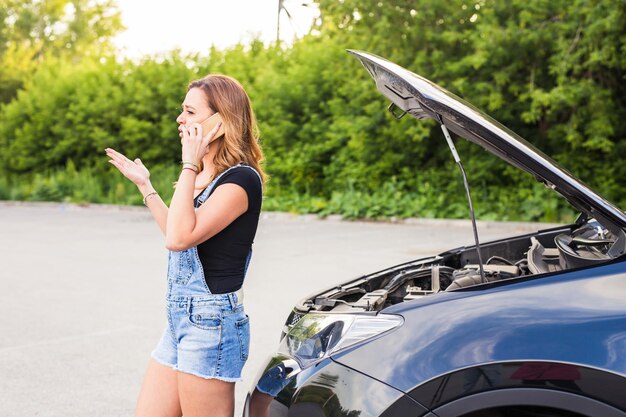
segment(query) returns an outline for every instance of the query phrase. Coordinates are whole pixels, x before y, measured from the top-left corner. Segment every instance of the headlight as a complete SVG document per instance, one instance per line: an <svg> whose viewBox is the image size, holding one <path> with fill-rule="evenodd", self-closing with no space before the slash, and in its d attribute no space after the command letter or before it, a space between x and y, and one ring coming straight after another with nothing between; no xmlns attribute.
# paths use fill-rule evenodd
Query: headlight
<svg viewBox="0 0 626 417"><path fill-rule="evenodd" d="M401 316L380 314L376 316L349 314L324 314L315 313L306 315L295 324L280 344L279 351L297 360L301 368L305 368L340 350L374 337L401 325L403 321Z"/></svg>

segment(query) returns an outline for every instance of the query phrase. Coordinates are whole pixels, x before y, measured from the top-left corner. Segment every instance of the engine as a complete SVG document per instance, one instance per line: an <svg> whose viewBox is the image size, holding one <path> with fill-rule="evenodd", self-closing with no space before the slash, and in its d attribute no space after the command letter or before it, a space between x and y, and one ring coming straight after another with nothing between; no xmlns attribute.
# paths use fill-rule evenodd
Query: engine
<svg viewBox="0 0 626 417"><path fill-rule="evenodd" d="M482 275L475 247L452 250L433 257L403 264L331 289L304 301L302 307L308 310L337 311L378 311L387 306L424 297L443 291L454 291L485 283L511 280L526 276L548 274L608 261L623 253L624 242L593 219L583 225L552 229L510 239L505 239L481 245L482 259L487 259L482 266Z"/></svg>

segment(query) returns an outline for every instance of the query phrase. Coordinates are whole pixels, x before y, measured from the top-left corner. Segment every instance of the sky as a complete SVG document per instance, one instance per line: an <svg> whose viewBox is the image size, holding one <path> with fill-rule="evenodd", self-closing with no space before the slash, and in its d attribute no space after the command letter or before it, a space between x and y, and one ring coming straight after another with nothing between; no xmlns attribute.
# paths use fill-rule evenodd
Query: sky
<svg viewBox="0 0 626 417"><path fill-rule="evenodd" d="M117 0L126 30L114 38L115 43L126 57L133 58L148 54L154 54L178 48L185 52L207 52L212 45L222 49L240 42L246 43L256 36L266 42L276 41L278 0L161 0ZM284 0L284 4L292 17L291 21L283 10L281 14L280 29L282 41L290 41L295 36L301 36L307 32L318 12L315 7L301 5L307 0Z"/></svg>

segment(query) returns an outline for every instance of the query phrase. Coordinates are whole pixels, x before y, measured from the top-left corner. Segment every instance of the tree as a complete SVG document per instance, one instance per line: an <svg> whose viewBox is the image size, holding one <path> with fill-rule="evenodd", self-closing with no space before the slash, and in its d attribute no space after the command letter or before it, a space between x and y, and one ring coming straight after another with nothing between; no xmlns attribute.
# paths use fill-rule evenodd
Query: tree
<svg viewBox="0 0 626 417"><path fill-rule="evenodd" d="M44 60L14 100L0 109L0 169L16 178L37 169L62 170L73 159L103 172L105 163L97 155L102 146L120 146L122 150L151 164L172 165L178 149L174 119L187 81L215 71L237 77L250 94L260 125L270 178L265 208L341 214L353 217L401 216L466 217L467 209L462 183L437 123L406 118L395 120L386 110L387 100L380 94L366 71L345 49L360 49L383 56L439 84L482 109L545 152L618 204L626 205L626 166L616 160L626 149L626 98L626 3L609 0L514 0L507 2L491 0L423 0L418 3L406 0L319 0L321 18L311 33L286 48L257 41L224 50L211 49L206 57L177 55L149 57L138 63L100 58L94 51L107 51L106 29L96 38L78 24L52 34L29 21L26 6L0 9L0 16L11 28L0 28L0 52L7 64L0 72L0 82L12 82L10 68L27 67ZM456 144L468 172L478 217L557 221L572 219L568 206L528 175L503 163L477 146L456 138ZM71 4L67 1L47 2L31 0L25 4L40 11L43 4ZM115 22L114 14L102 12L103 22ZM90 38L95 47L80 41ZM66 13L57 7L56 17Z"/></svg>
<svg viewBox="0 0 626 417"><path fill-rule="evenodd" d="M120 14L113 0L94 1L90 0L0 0L0 63L0 103L6 103L12 99L30 73L48 57L62 57L77 62L85 56L99 56L111 54L114 50L109 39L122 29Z"/></svg>
<svg viewBox="0 0 626 417"><path fill-rule="evenodd" d="M626 116L626 3L611 0L577 1L514 0L506 2L485 0L472 1L422 1L382 0L375 2L363 0L319 0L322 20L316 30L336 43L373 52L396 62L443 86L478 106L552 156L578 176L617 201L625 202L626 168L614 160L626 147L626 126L621 122ZM459 147L468 161L470 178L493 188L490 198L501 197L501 190L514 189L522 179L519 172L502 164L490 162L493 158L474 146L467 146L461 140ZM432 124L427 126L430 131L414 137L413 146L398 146L408 158L397 157L394 162L414 173L433 167L439 176L446 174L438 166L448 157L438 129ZM378 131L397 144L411 145L400 130L391 125ZM381 160L390 156L381 143L377 143ZM413 150L416 145L426 151L420 153Z"/></svg>

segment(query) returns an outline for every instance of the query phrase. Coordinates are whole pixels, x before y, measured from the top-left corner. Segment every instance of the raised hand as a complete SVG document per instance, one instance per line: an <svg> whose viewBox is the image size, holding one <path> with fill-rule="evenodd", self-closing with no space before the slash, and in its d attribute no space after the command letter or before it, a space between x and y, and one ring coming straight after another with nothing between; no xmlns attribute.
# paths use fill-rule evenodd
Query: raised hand
<svg viewBox="0 0 626 417"><path fill-rule="evenodd" d="M108 161L117 168L122 174L136 185L140 187L148 183L150 175L149 171L143 164L139 158L138 158L133 161L129 159L124 155L110 148L105 149L107 156L112 159Z"/></svg>
<svg viewBox="0 0 626 417"><path fill-rule="evenodd" d="M182 160L199 165L199 163L209 150L209 144L214 138L221 126L221 122L215 126L204 136L202 125L198 123L193 123L188 126L182 125L179 128L181 138L182 150Z"/></svg>

